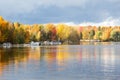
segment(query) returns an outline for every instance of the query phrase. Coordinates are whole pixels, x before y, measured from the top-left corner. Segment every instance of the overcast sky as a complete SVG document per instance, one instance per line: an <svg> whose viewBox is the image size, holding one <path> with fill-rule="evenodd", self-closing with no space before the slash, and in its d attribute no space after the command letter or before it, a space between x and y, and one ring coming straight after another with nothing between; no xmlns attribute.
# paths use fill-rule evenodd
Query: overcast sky
<svg viewBox="0 0 120 80"><path fill-rule="evenodd" d="M10 21L14 22L18 22L27 24L42 23L51 23L68 22L73 22L78 24L84 22L93 22L95 23L104 21L110 19L115 19L113 20L118 22L116 23L119 23L120 13L120 0L1 0L0 3L0 15L4 18Z"/></svg>

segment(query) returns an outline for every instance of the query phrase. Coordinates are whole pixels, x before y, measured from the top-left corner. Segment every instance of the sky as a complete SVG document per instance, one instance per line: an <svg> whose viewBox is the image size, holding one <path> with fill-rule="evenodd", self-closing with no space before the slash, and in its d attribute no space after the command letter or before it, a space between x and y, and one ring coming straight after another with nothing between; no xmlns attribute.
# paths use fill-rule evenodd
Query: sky
<svg viewBox="0 0 120 80"><path fill-rule="evenodd" d="M36 24L43 23L41 24L50 23L60 23L75 24L79 24L83 25L88 24L94 25L93 24L101 25L99 24L114 25L120 25L120 0L1 0L0 3L0 16L1 16L7 20L13 22L19 22L25 24Z"/></svg>

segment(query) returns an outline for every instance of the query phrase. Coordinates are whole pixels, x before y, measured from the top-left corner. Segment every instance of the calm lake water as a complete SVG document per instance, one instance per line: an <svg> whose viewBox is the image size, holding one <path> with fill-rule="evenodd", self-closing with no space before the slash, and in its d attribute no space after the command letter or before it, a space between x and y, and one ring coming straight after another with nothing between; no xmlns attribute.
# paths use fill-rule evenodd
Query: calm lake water
<svg viewBox="0 0 120 80"><path fill-rule="evenodd" d="M96 43L98 44L94 44L74 45L68 45L52 46L32 47L22 47L4 48L0 48L0 80L119 80L120 78L120 43Z"/></svg>

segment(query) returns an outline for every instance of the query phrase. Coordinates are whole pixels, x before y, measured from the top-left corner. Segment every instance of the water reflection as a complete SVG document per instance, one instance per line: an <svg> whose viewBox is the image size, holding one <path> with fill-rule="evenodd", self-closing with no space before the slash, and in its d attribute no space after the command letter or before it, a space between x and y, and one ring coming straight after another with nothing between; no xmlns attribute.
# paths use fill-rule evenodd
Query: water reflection
<svg viewBox="0 0 120 80"><path fill-rule="evenodd" d="M103 64L104 70L103 68L104 72L110 72L114 71L115 63L115 59L116 57L114 48L104 48L103 50L104 56L103 54L101 58L103 59L101 59Z"/></svg>
<svg viewBox="0 0 120 80"><path fill-rule="evenodd" d="M14 76L18 76L21 74L17 73L20 71L25 72L27 73L23 74L25 77L25 79L30 79L32 76L33 80L38 80L33 78L38 77L38 78L43 77L44 80L49 80L49 77L52 76L54 80L57 77L61 77L62 79L63 80L68 78L66 76L67 76L69 77L73 80L75 79L75 76L82 79L87 80L90 78L93 80L103 80L116 78L116 76L120 77L119 75L120 73L119 67L120 67L119 61L120 59L120 53L119 55L120 50L120 46L118 45L96 45L98 46L92 45L63 45L59 46L46 46L36 47L30 48L32 47L16 48L10 48L8 49L0 48L0 74L1 76L0 79L4 79L3 78L7 79L6 75L12 75L14 72ZM8 80L13 80L13 78L9 76L10 79ZM37 75L39 74L44 74L43 76ZM62 74L66 74L67 75L65 76ZM32 73L29 71L32 70ZM52 74L47 74L47 73L51 73ZM2 75L3 73L4 75L3 77Z"/></svg>

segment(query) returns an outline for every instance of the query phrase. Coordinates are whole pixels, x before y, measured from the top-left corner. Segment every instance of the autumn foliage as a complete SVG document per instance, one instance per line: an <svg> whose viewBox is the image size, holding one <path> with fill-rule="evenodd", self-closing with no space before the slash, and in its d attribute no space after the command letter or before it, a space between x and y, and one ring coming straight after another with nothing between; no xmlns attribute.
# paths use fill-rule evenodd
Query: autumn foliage
<svg viewBox="0 0 120 80"><path fill-rule="evenodd" d="M13 43L14 44L19 44L28 43L32 41L42 41L40 42L49 41L60 41L64 43L65 42L72 43L79 42L81 40L92 40L109 41L120 41L120 26L73 26L62 24L43 24L45 25L41 24L37 24L29 25L21 24L17 22L11 23L13 22L9 22L5 20L1 17L0 18L0 43L9 42Z"/></svg>

